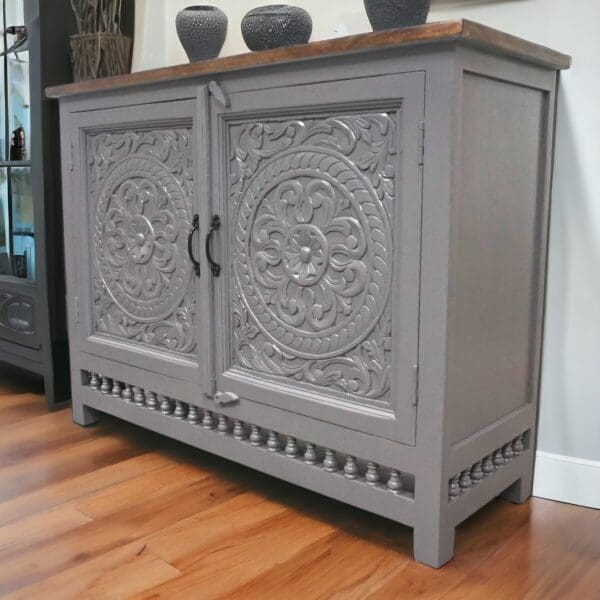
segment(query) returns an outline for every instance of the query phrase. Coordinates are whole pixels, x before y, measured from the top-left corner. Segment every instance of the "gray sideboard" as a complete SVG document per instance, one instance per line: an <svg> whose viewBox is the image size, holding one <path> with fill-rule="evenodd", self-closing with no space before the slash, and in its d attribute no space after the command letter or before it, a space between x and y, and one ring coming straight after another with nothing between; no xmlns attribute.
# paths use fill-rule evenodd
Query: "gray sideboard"
<svg viewBox="0 0 600 600"><path fill-rule="evenodd" d="M61 104L64 201L74 421L87 426L108 413L291 482L413 527L415 559L438 568L453 556L455 527L499 494L518 503L530 497L535 443L555 96L558 70L569 67L569 57L466 20L350 37L293 48L227 58L48 90Z"/></svg>

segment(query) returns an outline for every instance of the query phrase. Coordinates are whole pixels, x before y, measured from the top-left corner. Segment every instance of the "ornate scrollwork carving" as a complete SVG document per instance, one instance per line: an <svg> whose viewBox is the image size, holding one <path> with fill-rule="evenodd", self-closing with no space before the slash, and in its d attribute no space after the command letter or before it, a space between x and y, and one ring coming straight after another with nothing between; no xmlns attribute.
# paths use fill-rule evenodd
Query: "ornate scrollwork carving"
<svg viewBox="0 0 600 600"><path fill-rule="evenodd" d="M392 203L394 192L395 123L391 114L372 114L270 124L254 123L231 128L230 186L231 198L235 210L233 220L233 309L234 365L331 388L365 398L384 400L390 386L390 294L392 274Z"/></svg>
<svg viewBox="0 0 600 600"><path fill-rule="evenodd" d="M194 350L193 322L195 311L195 298L190 286L192 268L186 250L186 240L191 227L193 187L193 159L191 133L189 129L93 134L87 139L90 171L90 190L94 205L94 249L96 272L94 277L96 330L100 332L188 354Z"/></svg>

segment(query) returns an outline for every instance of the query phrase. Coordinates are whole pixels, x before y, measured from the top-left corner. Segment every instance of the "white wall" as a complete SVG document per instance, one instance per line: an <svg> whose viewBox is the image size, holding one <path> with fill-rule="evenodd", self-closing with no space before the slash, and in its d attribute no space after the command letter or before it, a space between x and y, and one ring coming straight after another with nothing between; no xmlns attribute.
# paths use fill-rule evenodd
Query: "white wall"
<svg viewBox="0 0 600 600"><path fill-rule="evenodd" d="M597 30L600 19L600 1L594 0L433 0L430 21L462 17L469 18L573 55L573 68L562 75L559 96L550 253L546 330L543 367L538 470L536 493L542 496L600 506L600 341L600 37ZM138 0L138 22L144 25L137 29L135 68L147 68L187 62L177 38L174 23L176 12L189 4L189 0ZM294 0L294 4L305 7L314 18L313 41L370 30L361 0ZM240 21L246 11L267 1L213 0L229 15L229 32L222 55L246 52L240 30Z"/></svg>
<svg viewBox="0 0 600 600"><path fill-rule="evenodd" d="M165 14L166 4L165 0L135 0L135 34L132 65L132 70L139 71L166 66L166 47L171 45L170 39L175 30L174 19L170 20L168 28L165 23Z"/></svg>

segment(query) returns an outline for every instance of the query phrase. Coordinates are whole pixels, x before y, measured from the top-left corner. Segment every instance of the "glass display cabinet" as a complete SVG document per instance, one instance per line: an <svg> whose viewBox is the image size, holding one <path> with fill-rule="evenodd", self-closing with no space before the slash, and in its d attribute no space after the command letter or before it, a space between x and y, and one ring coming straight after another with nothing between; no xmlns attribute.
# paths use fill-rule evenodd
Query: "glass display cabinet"
<svg viewBox="0 0 600 600"><path fill-rule="evenodd" d="M68 41L74 26L69 0L0 0L0 22L2 29L0 71L0 360L43 375L48 404L53 405L68 398L68 358L64 306L59 148L56 109L43 95L47 86L71 81Z"/></svg>
<svg viewBox="0 0 600 600"><path fill-rule="evenodd" d="M26 27L23 1L3 1L3 33L4 49L1 66L3 84L0 116L2 122L0 156L0 274L35 281L35 239L32 192L31 187L31 136L31 104L29 78L29 41Z"/></svg>

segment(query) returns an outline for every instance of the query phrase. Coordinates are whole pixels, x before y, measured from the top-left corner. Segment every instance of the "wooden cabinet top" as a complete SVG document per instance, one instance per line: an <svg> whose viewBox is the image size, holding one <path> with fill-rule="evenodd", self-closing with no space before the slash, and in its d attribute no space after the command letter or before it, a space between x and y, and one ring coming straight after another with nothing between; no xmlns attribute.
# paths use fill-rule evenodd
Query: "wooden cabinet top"
<svg viewBox="0 0 600 600"><path fill-rule="evenodd" d="M380 49L448 42L458 42L484 49L495 54L509 56L556 70L570 68L571 57L548 48L469 20L463 19L426 24L421 26L354 35L291 47L237 55L193 63L134 73L121 76L51 87L46 91L49 98L57 98L105 90L109 90L247 69L263 66L281 64L335 55L366 52Z"/></svg>

